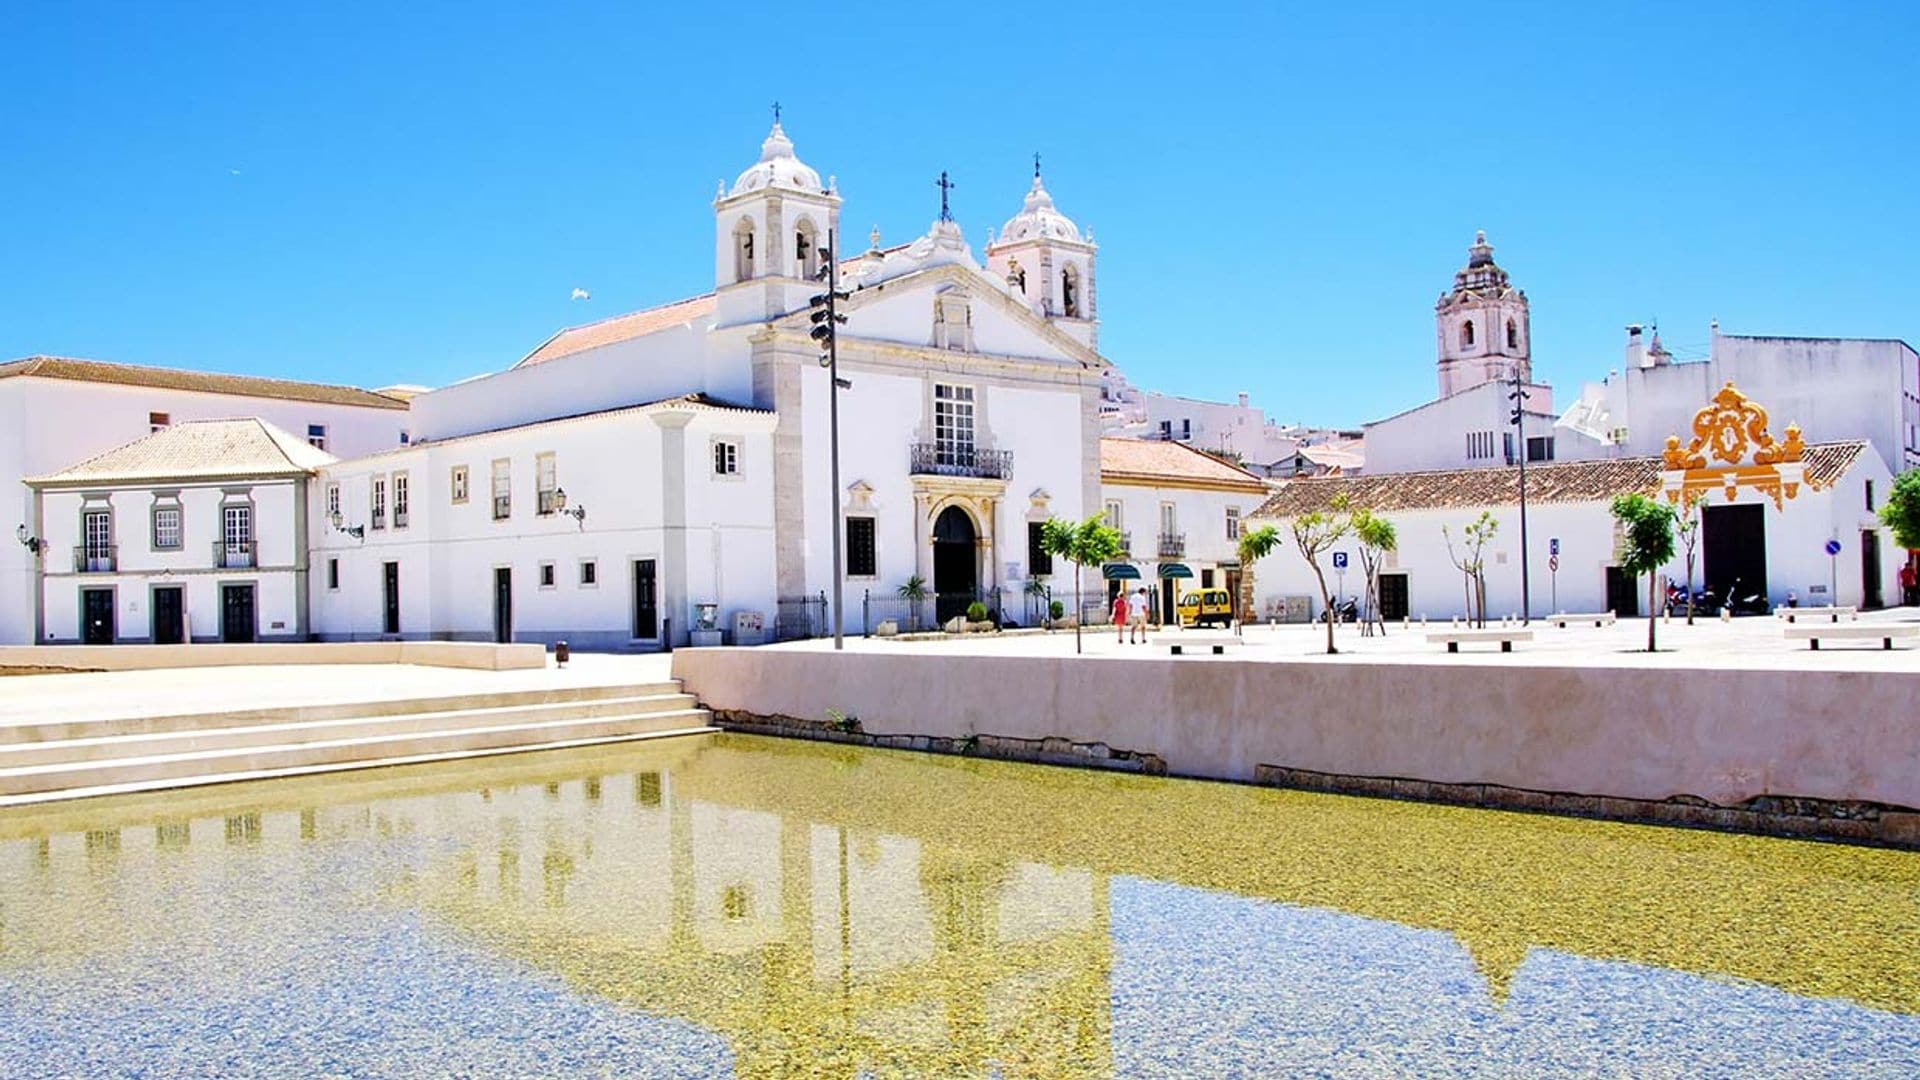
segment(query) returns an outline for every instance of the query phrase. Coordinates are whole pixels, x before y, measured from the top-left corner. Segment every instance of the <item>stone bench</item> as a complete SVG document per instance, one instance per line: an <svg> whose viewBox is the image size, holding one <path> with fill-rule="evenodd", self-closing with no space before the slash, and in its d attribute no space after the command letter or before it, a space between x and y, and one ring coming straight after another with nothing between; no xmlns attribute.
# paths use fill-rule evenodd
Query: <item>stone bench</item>
<svg viewBox="0 0 1920 1080"><path fill-rule="evenodd" d="M1789 623L1794 623L1800 620L1815 621L1822 619L1835 623L1840 622L1843 616L1856 621L1859 615L1855 606L1824 606L1822 607L1786 607L1776 608L1775 615Z"/></svg>
<svg viewBox="0 0 1920 1080"><path fill-rule="evenodd" d="M1171 655L1184 655L1187 650L1201 651L1205 650L1214 655L1223 655L1227 646L1241 644L1240 640L1232 633L1200 633L1192 631L1185 631L1175 634L1162 634L1153 639L1154 645L1164 644L1169 647Z"/></svg>
<svg viewBox="0 0 1920 1080"><path fill-rule="evenodd" d="M1499 643L1501 652L1511 652L1514 642L1527 642L1533 640L1532 630L1514 628L1504 629L1487 628L1443 631L1429 633L1425 636L1430 644L1444 644L1448 653L1458 653L1460 644Z"/></svg>
<svg viewBox="0 0 1920 1080"><path fill-rule="evenodd" d="M1549 616L1544 620L1559 628L1564 629L1571 624L1578 623L1582 624L1590 623L1596 627L1608 626L1616 624L1616 614L1610 611L1602 613L1560 613Z"/></svg>
<svg viewBox="0 0 1920 1080"><path fill-rule="evenodd" d="M1787 640L1808 640L1811 649L1817 651L1822 640L1881 640L1884 649L1892 650L1894 638L1906 639L1920 637L1920 624L1911 623L1868 625L1855 623L1847 625L1813 626L1789 626L1782 631Z"/></svg>

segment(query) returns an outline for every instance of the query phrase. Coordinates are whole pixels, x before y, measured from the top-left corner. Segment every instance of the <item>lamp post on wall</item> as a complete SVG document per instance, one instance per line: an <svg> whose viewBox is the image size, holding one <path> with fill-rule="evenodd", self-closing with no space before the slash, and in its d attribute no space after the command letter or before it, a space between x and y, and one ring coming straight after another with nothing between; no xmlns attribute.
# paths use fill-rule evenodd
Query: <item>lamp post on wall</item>
<svg viewBox="0 0 1920 1080"><path fill-rule="evenodd" d="M37 556L43 552L47 546L45 541L31 534L27 526L23 523L17 526L15 535L18 542L33 555Z"/></svg>
<svg viewBox="0 0 1920 1080"><path fill-rule="evenodd" d="M1525 402L1530 396L1522 379L1520 366L1516 364L1512 368L1511 383L1512 388L1508 395L1513 404L1510 416L1516 431L1516 445L1519 469L1519 497L1520 561L1522 593L1522 613L1523 625L1531 622L1528 552L1526 492L1526 470L1527 448L1524 426Z"/></svg>
<svg viewBox="0 0 1920 1080"><path fill-rule="evenodd" d="M829 228L826 246L818 252L824 264L818 276L829 285L827 292L810 298L811 337L825 348L819 363L828 370L830 378L830 492L833 510L832 567L833 585L832 613L834 646L836 651L844 649L843 589L844 573L844 530L840 491L840 461L838 415L838 394L841 389L851 389L851 381L839 378L837 371L837 327L848 319L837 311L837 303L851 295L839 290L835 230Z"/></svg>

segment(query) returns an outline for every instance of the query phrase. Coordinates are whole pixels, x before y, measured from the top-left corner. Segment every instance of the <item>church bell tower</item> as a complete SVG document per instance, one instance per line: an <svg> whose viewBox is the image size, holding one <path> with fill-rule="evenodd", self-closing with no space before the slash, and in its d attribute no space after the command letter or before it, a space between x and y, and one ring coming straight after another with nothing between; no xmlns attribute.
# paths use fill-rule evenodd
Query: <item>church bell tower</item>
<svg viewBox="0 0 1920 1080"><path fill-rule="evenodd" d="M769 320L803 307L819 287L816 278L830 234L837 230L841 201L830 178L823 186L819 173L799 159L781 125L777 104L772 129L762 145L760 160L739 175L729 188L723 180L713 205L715 216L717 325Z"/></svg>
<svg viewBox="0 0 1920 1080"><path fill-rule="evenodd" d="M1482 230L1469 250L1468 264L1456 273L1452 290L1441 295L1435 307L1439 392L1445 397L1487 382L1512 378L1516 372L1523 381L1531 382L1529 308L1525 293L1512 287L1508 273L1493 262L1493 249Z"/></svg>
<svg viewBox="0 0 1920 1080"><path fill-rule="evenodd" d="M1042 181L1039 156L1035 154L1032 184L1020 212L1006 222L998 237L985 248L988 271L1000 277L1033 312L1087 346L1097 348L1097 321L1095 301L1094 271L1097 248L1089 236L1084 239L1078 226L1058 210Z"/></svg>

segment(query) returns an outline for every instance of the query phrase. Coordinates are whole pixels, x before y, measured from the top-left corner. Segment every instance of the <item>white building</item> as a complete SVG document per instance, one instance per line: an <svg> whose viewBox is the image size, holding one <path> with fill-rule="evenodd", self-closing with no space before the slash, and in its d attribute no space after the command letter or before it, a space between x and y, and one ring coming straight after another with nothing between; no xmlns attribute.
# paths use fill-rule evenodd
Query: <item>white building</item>
<svg viewBox="0 0 1920 1080"><path fill-rule="evenodd" d="M1806 482L1780 507L1750 491L1731 501L1716 489L1705 504L1693 581L1720 596L1760 596L1770 607L1785 604L1791 592L1802 604L1830 603L1870 607L1897 601L1896 576L1903 557L1874 513L1892 478L1863 440L1806 447ZM1518 470L1477 468L1298 480L1282 484L1256 517L1282 527L1305 511L1328 511L1339 496L1387 517L1397 527L1398 552L1386 560L1381 592L1382 616L1444 619L1466 614L1464 576L1449 557L1447 529L1455 551L1464 555L1463 528L1488 510L1499 524L1483 555L1490 618L1522 612ZM1527 469L1528 563L1532 611L1645 613L1648 593L1646 580L1632 581L1616 567L1616 527L1608 507L1613 496L1634 490L1655 497L1662 491L1662 459L1638 457L1603 461L1560 462ZM1256 605L1264 613L1276 597L1319 595L1313 570L1289 544L1256 566ZM1345 597L1364 593L1357 545L1350 540L1340 546L1350 567L1341 575L1330 550L1324 558L1325 579ZM1679 554L1661 573L1675 583L1685 581L1684 557ZM1831 559L1823 550L1828 540L1841 541L1842 555Z"/></svg>
<svg viewBox="0 0 1920 1080"><path fill-rule="evenodd" d="M323 640L406 639L567 642L578 649L620 649L658 645L670 635L685 642L690 604L704 600L765 611L774 593L773 412L687 396L442 439L326 466L312 491L312 606L317 637Z"/></svg>
<svg viewBox="0 0 1920 1080"><path fill-rule="evenodd" d="M406 403L391 396L356 388L42 356L0 364L0 484L13 488L11 520L0 516L0 526L23 542L0 544L0 644L23 644L36 639L35 560L33 549L46 539L34 522L31 489L20 483L27 478L47 475L174 424L194 420L257 417L329 453L352 456L397 446L408 434ZM48 569L59 571L67 548L50 548ZM55 628L63 638L72 627Z"/></svg>
<svg viewBox="0 0 1920 1080"><path fill-rule="evenodd" d="M33 494L32 527L45 546L35 580L35 640L71 644L299 641L308 640L308 486L315 471L335 460L330 454L262 420L183 420L67 469L25 481Z"/></svg>
<svg viewBox="0 0 1920 1080"><path fill-rule="evenodd" d="M1103 512L1108 525L1121 531L1130 562L1139 567L1145 584L1156 588L1156 611L1168 619L1178 597L1196 588L1222 587L1237 596L1239 585L1238 543L1243 522L1268 498L1267 483L1250 472L1178 442L1103 437L1100 443Z"/></svg>
<svg viewBox="0 0 1920 1080"><path fill-rule="evenodd" d="M1587 386L1556 424L1562 458L1658 454L1671 434L1687 438L1695 409L1729 381L1753 399L1766 402L1776 424L1797 423L1806 430L1868 440L1890 470L1899 472L1920 464L1920 355L1903 341L1884 339L1804 338L1722 334L1717 323L1713 325L1709 355L1705 361L1675 362L1654 331L1649 340L1640 326L1628 327L1624 367Z"/></svg>
<svg viewBox="0 0 1920 1080"><path fill-rule="evenodd" d="M1095 248L1060 211L1036 174L1020 209L978 262L945 207L926 235L902 246L836 253L841 194L803 162L777 123L753 163L714 198L714 292L560 331L508 370L413 397L414 448L332 467L346 533L329 533L323 558L340 560L339 595L315 596L317 630L327 636L508 637L622 647L685 642L699 604L715 604L723 631L740 615L817 621L820 598L831 596L834 511L844 513L848 614L866 591L888 596L914 576L939 597L940 616L1021 591L1029 577L1028 530L1046 516L1082 517L1100 502L1098 400L1107 363L1095 350ZM840 487L830 477L829 387L808 307L826 260L838 257L845 299L838 347ZM542 513L542 492L563 488L583 520ZM395 474L406 475L409 524L392 526ZM496 520L486 499L499 482L514 508ZM389 517L384 530L371 527L382 476ZM467 504L455 501L453 470L466 468Z"/></svg>

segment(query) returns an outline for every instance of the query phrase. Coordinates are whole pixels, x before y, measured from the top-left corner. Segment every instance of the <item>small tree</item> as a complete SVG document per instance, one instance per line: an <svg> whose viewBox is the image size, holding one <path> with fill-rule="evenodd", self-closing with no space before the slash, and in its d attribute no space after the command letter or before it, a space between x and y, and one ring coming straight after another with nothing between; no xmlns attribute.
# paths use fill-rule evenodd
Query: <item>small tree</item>
<svg viewBox="0 0 1920 1080"><path fill-rule="evenodd" d="M1327 638L1326 653L1336 655L1332 598L1320 560L1321 555L1350 533L1352 526L1345 497L1335 497L1329 511L1312 511L1295 516L1291 522L1291 530L1297 549L1315 573L1323 602Z"/></svg>
<svg viewBox="0 0 1920 1080"><path fill-rule="evenodd" d="M1920 549L1920 467L1906 471L1895 479L1886 499L1878 512L1880 520L1892 530L1895 543L1909 552L1908 558L1911 564L1913 550ZM1903 595L1900 603L1906 603L1908 598Z"/></svg>
<svg viewBox="0 0 1920 1080"><path fill-rule="evenodd" d="M1878 512L1880 520L1891 529L1895 543L1908 551L1920 549L1920 468L1908 470L1896 478L1886 499Z"/></svg>
<svg viewBox="0 0 1920 1080"><path fill-rule="evenodd" d="M1497 534L1498 521L1490 511L1484 511L1474 520L1462 529L1463 538L1460 551L1456 552L1450 532L1443 524L1443 534L1450 560L1463 573L1467 605L1466 615L1469 625L1485 626L1486 590L1484 572L1484 546Z"/></svg>
<svg viewBox="0 0 1920 1080"><path fill-rule="evenodd" d="M1675 510L1667 504L1637 493L1617 496L1611 503L1611 513L1621 526L1622 534L1618 565L1630 575L1648 574L1650 595L1647 651L1655 651L1659 612L1656 571L1673 559Z"/></svg>
<svg viewBox="0 0 1920 1080"><path fill-rule="evenodd" d="M1686 580L1686 625L1694 625L1695 613L1695 592L1693 586L1697 549L1703 517L1702 508L1706 501L1704 494L1697 492L1689 492L1684 495L1679 509L1676 514L1675 535L1683 556Z"/></svg>
<svg viewBox="0 0 1920 1080"><path fill-rule="evenodd" d="M1237 551L1241 569L1240 584L1240 594L1237 599L1240 612L1239 623L1243 625L1254 613L1254 569L1257 562L1271 553L1280 544L1280 534L1273 525L1263 525L1253 529L1243 529L1237 543Z"/></svg>
<svg viewBox="0 0 1920 1080"><path fill-rule="evenodd" d="M1101 515L1096 514L1080 522L1054 518L1042 523L1041 542L1042 549L1056 557L1065 559L1073 564L1077 610L1075 620L1076 654L1082 651L1081 625L1085 608L1080 596L1083 570L1085 566L1102 564L1118 556L1123 548L1119 531L1106 525Z"/></svg>
<svg viewBox="0 0 1920 1080"><path fill-rule="evenodd" d="M1385 621L1380 615L1379 573L1386 554L1397 550L1397 532L1392 522L1362 507L1353 511L1351 516L1353 531L1360 545L1367 613L1366 620L1363 624L1363 634L1371 636L1376 623L1383 637L1385 632Z"/></svg>
<svg viewBox="0 0 1920 1080"><path fill-rule="evenodd" d="M919 627L921 607L928 595L925 581L920 575L916 574L909 577L897 590L897 595L908 603L909 624L911 629L917 631Z"/></svg>

